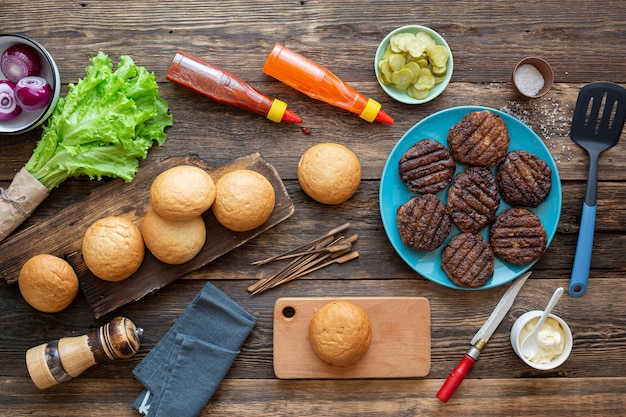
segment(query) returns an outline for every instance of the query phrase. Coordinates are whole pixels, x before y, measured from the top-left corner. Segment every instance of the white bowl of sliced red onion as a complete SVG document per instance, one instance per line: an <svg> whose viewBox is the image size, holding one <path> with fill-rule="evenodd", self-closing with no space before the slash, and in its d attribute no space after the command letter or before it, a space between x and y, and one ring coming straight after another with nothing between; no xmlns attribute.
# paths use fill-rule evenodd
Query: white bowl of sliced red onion
<svg viewBox="0 0 626 417"><path fill-rule="evenodd" d="M0 135L14 135L29 131L39 126L52 114L59 98L61 87L59 70L54 60L47 50L37 42L22 35L16 34L0 34Z"/></svg>

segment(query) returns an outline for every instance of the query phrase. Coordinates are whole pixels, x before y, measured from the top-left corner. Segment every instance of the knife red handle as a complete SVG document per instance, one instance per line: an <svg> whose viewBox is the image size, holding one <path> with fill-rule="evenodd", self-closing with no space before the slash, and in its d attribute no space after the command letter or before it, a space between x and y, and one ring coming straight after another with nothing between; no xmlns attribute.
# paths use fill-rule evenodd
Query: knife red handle
<svg viewBox="0 0 626 417"><path fill-rule="evenodd" d="M476 361L475 359L466 354L461 361L451 373L440 389L436 397L445 403L450 399L469 371Z"/></svg>

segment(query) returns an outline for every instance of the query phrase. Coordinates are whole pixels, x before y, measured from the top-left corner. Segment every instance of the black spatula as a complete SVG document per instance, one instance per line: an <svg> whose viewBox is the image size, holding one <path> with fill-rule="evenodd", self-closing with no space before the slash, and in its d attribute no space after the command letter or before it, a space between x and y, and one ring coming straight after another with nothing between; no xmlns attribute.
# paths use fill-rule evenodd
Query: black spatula
<svg viewBox="0 0 626 417"><path fill-rule="evenodd" d="M570 296L579 297L586 293L591 258L595 224L597 199L598 163L600 154L618 143L626 118L626 89L617 84L608 82L594 82L585 86L580 90L573 116L570 138L577 144L587 151L589 158L589 165L587 187L583 206L577 245L572 271L569 290Z"/></svg>

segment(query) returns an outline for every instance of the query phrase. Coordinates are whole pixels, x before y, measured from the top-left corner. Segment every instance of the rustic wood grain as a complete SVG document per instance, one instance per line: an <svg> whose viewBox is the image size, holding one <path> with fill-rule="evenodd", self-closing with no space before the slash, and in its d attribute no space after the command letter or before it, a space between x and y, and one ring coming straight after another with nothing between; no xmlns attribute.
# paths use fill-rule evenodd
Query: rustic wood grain
<svg viewBox="0 0 626 417"><path fill-rule="evenodd" d="M626 85L626 62L624 56L626 9L613 0L444 1L440 2L316 0L210 2L195 0L76 2L4 0L1 5L0 33L22 33L40 41L58 61L64 92L83 75L90 58L101 49L115 59L125 53L154 74L175 118L165 145L151 150L140 171L170 156L193 153L213 168L258 151L275 168L296 208L292 216L261 235L158 291L96 319L83 292L68 309L52 315L35 311L24 302L17 286L0 281L0 383L3 389L0 416L137 416L130 404L143 388L131 371L168 330L208 279L258 318L258 323L202 416L470 416L623 416L626 408L626 288L624 254L626 242L626 131L618 144L600 157L597 218L588 292L581 298L563 297L554 310L573 328L574 347L569 360L552 372L530 370L510 349L509 331L515 319L530 309L541 309L557 286L568 286L575 251L588 167L587 155L568 138L578 90L588 82L606 80ZM434 112L462 105L481 105L508 112L530 126L550 150L561 176L563 207L555 239L464 382L447 405L434 398L440 386L467 350L469 341L490 313L507 286L481 291L461 291L444 288L419 276L400 259L387 240L378 211L380 176L391 149L411 126ZM431 307L432 348L430 372L425 378L325 380L278 380L273 373L273 306L279 297L426 297ZM406 106L387 97L375 80L373 62L376 46L390 30L406 24L424 24L443 34L454 52L455 66L451 84L439 98L421 106ZM131 359L91 367L78 378L40 392L27 375L24 357L27 348L62 337L81 334L110 320L114 314L127 316L145 329L139 353ZM390 126L367 123L358 117L307 97L261 73L261 67L274 42L280 42L323 64L364 94L380 102L396 122ZM311 135L305 135L298 125L273 123L257 115L211 101L165 80L171 57L180 48L235 73L256 88L282 100L302 118ZM347 221L360 238L355 246L362 256L346 265L334 265L251 298L247 286L273 273L276 265L254 266L249 263L291 248ZM299 156L310 146L326 140L344 144L356 153L362 163L363 179L356 195L345 204L330 207L315 202L303 193L296 178ZM527 101L515 96L509 80L514 63L528 54L547 58L555 72L555 85L545 98ZM43 222L116 180L91 181L81 178L65 181L14 234ZM21 135L0 137L0 187L5 187L30 157L42 131L38 129ZM65 242L51 242L50 250Z"/></svg>

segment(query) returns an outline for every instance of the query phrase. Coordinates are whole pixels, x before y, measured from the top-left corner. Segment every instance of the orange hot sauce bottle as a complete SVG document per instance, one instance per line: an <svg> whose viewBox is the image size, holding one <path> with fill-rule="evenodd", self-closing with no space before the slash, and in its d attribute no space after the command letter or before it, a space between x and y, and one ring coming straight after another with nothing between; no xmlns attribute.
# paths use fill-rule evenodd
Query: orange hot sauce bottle
<svg viewBox="0 0 626 417"><path fill-rule="evenodd" d="M166 75L167 79L221 103L235 106L264 116L273 121L278 123L282 121L296 123L301 123L301 118L287 108L287 104L277 99L273 99L257 90L241 79L233 74L216 66L203 61L183 51L178 51L174 57Z"/></svg>
<svg viewBox="0 0 626 417"><path fill-rule="evenodd" d="M324 67L277 43L268 57L262 69L264 73L315 99L319 100L359 115L363 119L369 122L376 121L392 125L393 119L382 110L379 103L364 96Z"/></svg>

